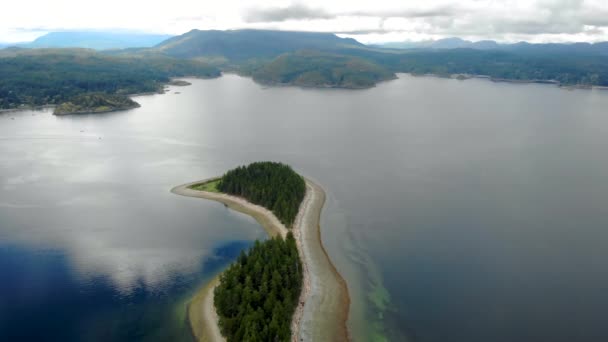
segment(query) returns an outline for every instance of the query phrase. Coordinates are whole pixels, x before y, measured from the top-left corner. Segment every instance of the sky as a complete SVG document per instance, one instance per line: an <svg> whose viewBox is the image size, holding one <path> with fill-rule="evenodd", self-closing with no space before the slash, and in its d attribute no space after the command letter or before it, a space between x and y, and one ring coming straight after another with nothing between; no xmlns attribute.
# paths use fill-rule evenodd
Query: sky
<svg viewBox="0 0 608 342"><path fill-rule="evenodd" d="M356 39L364 43L375 43L405 41L418 41L451 37L458 37L475 41L489 39L505 42L527 41L532 42L587 42L608 41L608 0L464 0L456 1L434 0L376 0L372 1L342 0L328 0L284 1L266 0L262 2L224 0L218 1L188 0L155 1L125 0L18 0L0 4L0 42L13 42L30 41L50 31L113 30L176 34L181 34L193 29L234 29L247 28L331 32Z"/></svg>

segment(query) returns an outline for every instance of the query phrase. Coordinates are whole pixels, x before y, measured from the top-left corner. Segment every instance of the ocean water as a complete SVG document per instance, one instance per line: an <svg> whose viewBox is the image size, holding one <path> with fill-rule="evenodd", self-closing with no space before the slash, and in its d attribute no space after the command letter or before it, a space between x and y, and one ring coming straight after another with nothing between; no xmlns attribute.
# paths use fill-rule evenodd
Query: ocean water
<svg viewBox="0 0 608 342"><path fill-rule="evenodd" d="M48 111L29 111L0 114L0 296L0 340L35 339L86 341L129 340L190 340L184 309L187 298L256 239L265 239L265 233L251 218L224 208L221 204L173 195L168 191L177 184L218 175L230 168L257 160L281 160L322 185L329 196L322 217L322 233L326 249L348 284L352 302L349 325L354 340L465 341L595 341L608 339L602 316L608 303L608 273L603 263L608 255L608 158L605 153L608 142L608 92L597 90L564 90L549 85L493 83L483 79L462 81L406 75L368 90L266 88L238 76L228 75L216 80L192 80L192 87L172 87L168 94L136 97L142 108L117 113L55 117Z"/></svg>

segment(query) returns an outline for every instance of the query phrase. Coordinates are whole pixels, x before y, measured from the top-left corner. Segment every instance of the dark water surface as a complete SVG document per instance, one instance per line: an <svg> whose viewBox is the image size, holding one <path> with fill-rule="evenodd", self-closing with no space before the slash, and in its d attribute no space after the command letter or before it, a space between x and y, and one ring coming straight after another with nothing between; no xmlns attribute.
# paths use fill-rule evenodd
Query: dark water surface
<svg viewBox="0 0 608 342"><path fill-rule="evenodd" d="M230 211L216 203L169 194L173 185L220 174L229 168L256 160L281 160L321 183L329 194L322 221L325 246L348 283L352 301L349 326L355 340L468 341L608 341L604 318L608 302L608 153L608 92L595 90L568 91L545 85L515 85L476 80L460 81L406 76L369 90L355 91L260 87L247 79L229 75L216 80L194 80L192 85L164 95L137 97L143 107L123 113L56 117L47 112L0 113L0 340L32 339L51 340L188 340L184 302L195 290L255 239L266 235L252 219Z"/></svg>

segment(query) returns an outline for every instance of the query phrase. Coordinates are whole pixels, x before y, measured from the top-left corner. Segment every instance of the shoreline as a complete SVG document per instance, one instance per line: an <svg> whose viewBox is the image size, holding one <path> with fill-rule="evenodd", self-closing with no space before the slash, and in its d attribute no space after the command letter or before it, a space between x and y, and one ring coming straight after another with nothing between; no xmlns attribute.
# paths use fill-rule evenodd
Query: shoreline
<svg viewBox="0 0 608 342"><path fill-rule="evenodd" d="M136 102L136 105L129 106L127 107L115 108L106 110L98 111L90 110L86 110L70 112L63 112L59 113L53 112L53 115L58 116L76 115L97 114L109 113L116 112L125 111L133 109L140 108L141 106L140 104Z"/></svg>
<svg viewBox="0 0 608 342"><path fill-rule="evenodd" d="M196 76L170 77L168 82L162 83L157 91L143 92L138 93L124 94L124 96L131 98L143 96L166 94L165 89L169 86L174 86L183 87L191 85L191 83L187 85L183 84L172 84L172 82L181 80L185 78L202 79L213 79L221 77L221 74L217 76L210 77ZM24 107L0 109L0 114L5 113L24 111L36 111L56 108L59 104L47 104L38 106L24 105ZM127 108L96 112L88 111L81 111L72 113L60 114L52 114L57 116L76 114L95 114L115 112L124 111L141 107L140 105Z"/></svg>
<svg viewBox="0 0 608 342"><path fill-rule="evenodd" d="M218 323L218 317L213 304L213 294L215 289L219 284L219 274L214 277L201 289L193 296L187 306L187 318L189 322L191 332L195 340L202 342L225 341L219 329ZM206 329L195 329L195 327L200 327L202 326L209 327Z"/></svg>
<svg viewBox="0 0 608 342"><path fill-rule="evenodd" d="M395 74L405 74L414 77L433 77L437 78L458 80L465 81L471 79L485 79L495 83L524 84L536 84L553 85L560 89L569 90L579 89L582 90L608 90L608 86L585 84L563 84L556 80L548 80L538 79L526 80L502 78L496 78L488 75L466 74L454 73L456 74L445 75L429 73L422 74L418 74L407 72L398 72Z"/></svg>
<svg viewBox="0 0 608 342"><path fill-rule="evenodd" d="M257 80L250 76L244 76L236 74L241 77L247 77L251 79L255 83L265 88L275 88L294 87L302 89L327 89L350 90L354 91L361 90L365 90L374 88L383 83L398 79L396 74L392 77L376 81L372 85L364 86L344 86L328 84L314 85L297 84L293 82L282 83L270 81L271 82Z"/></svg>
<svg viewBox="0 0 608 342"><path fill-rule="evenodd" d="M322 244L320 229L320 214L325 201L325 193L319 185L305 178L307 190L292 229L304 267L302 291L300 295L299 303L294 312L291 325L292 331L292 341L314 340L349 341L347 323L350 301L346 283L330 260ZM171 192L179 195L213 200L222 203L232 209L251 216L263 227L270 236L280 235L284 238L289 230L267 209L249 202L242 198L225 194L193 190L190 186L215 180L220 177L215 177L185 184L172 188ZM188 317L193 334L198 341L222 341L226 340L219 333L218 320L213 303L213 290L219 282L219 275L196 293L188 307Z"/></svg>

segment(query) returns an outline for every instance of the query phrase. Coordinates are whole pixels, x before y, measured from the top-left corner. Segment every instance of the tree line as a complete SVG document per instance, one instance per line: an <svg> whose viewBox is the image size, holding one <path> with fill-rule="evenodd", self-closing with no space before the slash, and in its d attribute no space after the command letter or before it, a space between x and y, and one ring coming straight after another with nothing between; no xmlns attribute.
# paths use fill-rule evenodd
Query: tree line
<svg viewBox="0 0 608 342"><path fill-rule="evenodd" d="M241 166L235 169L228 171L221 179L217 187L222 192L243 197L251 202L267 208L273 212L281 222L283 222L288 227L292 225L299 210L300 205L305 195L306 187L304 179L295 172L287 165L275 162L256 162L246 166Z"/></svg>
<svg viewBox="0 0 608 342"><path fill-rule="evenodd" d="M301 291L303 278L302 267L293 233L289 232L286 239L278 237L262 242L256 241L254 245L247 253L242 252L238 258L220 277L220 283L214 293L214 302L219 318L220 330L229 342L234 341L289 341L291 334L290 324L295 308L299 305L298 300Z"/></svg>
<svg viewBox="0 0 608 342"><path fill-rule="evenodd" d="M606 55L588 53L563 51L553 51L539 48L534 52L527 52L491 50L457 49L433 50L403 50L398 52L388 53L373 50L355 49L342 50L341 52L367 59L395 72L403 72L415 74L433 74L441 76L448 76L454 74L486 75L493 78L526 81L530 80L557 81L563 85L591 85L608 86L608 64Z"/></svg>
<svg viewBox="0 0 608 342"><path fill-rule="evenodd" d="M201 77L216 77L221 74L218 69L197 61L176 59L160 56L111 56L86 51L66 49L64 50L26 50L13 55L4 56L0 54L0 109L18 108L22 105L36 106L45 105L56 105L69 101L78 95L92 93L120 94L124 95L138 93L159 91L164 83L168 82L170 77L193 75Z"/></svg>

